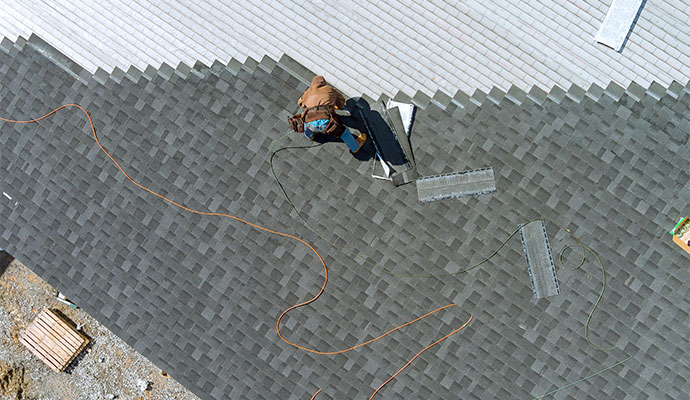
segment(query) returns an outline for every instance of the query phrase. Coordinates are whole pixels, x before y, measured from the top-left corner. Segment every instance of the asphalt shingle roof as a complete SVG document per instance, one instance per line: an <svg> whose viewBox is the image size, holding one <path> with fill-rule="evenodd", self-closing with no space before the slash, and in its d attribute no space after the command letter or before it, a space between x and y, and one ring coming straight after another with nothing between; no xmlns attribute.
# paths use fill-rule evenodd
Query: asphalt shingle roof
<svg viewBox="0 0 690 400"><path fill-rule="evenodd" d="M533 398L632 356L625 364L557 394L562 399L682 398L688 387L688 255L672 243L666 231L689 210L690 90L682 85L644 90L617 88L525 93L492 91L484 96L414 98L425 107L418 111L411 140L421 176L493 166L497 190L494 194L419 204L414 184L398 187L369 177L371 164L353 158L341 143L281 152L274 161L278 176L298 210L329 239L377 264L354 260L304 227L272 179L266 156L272 142L286 133L286 121L305 85L305 71L290 60L221 64L102 73L67 72L23 41L0 52L0 108L4 116L17 119L37 117L64 103L78 102L92 114L101 141L131 176L150 188L193 208L225 212L304 238L323 254L331 275L325 293L313 304L288 314L281 330L290 340L322 351L352 346L447 303L459 304L366 347L337 356L317 356L286 345L275 334L275 319L285 308L314 296L323 282L323 270L307 247L227 219L195 215L173 207L130 184L97 147L80 112L65 111L34 125L0 124L0 189L13 199L1 198L2 246L176 379L205 399L304 399L321 387L324 398L363 399L422 348L461 325L473 313L475 320L464 330L423 355L382 391L381 398ZM449 274L470 266L493 252L522 222L541 217L558 222L599 253L608 273L606 294L592 320L589 337L595 344L616 349L605 353L587 346L583 325L601 289L600 271L590 258L581 271L558 268L561 295L534 300L519 237L515 237L488 263L465 274L415 280L384 273ZM572 240L551 222L546 226L555 253ZM305 145L305 139L292 135L286 143ZM565 255L569 264L578 263L578 252Z"/></svg>

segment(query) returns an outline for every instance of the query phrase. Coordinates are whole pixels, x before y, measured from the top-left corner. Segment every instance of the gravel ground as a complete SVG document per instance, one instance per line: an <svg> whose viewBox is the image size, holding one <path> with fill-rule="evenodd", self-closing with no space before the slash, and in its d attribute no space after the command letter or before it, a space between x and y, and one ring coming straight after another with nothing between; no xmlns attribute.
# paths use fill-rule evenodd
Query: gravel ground
<svg viewBox="0 0 690 400"><path fill-rule="evenodd" d="M53 288L22 264L0 251L0 400L68 400L72 399L89 400L119 399L124 400L161 400L165 399L198 400L198 398L125 343L93 318L80 309L74 309L55 300ZM18 342L19 333L45 308L58 309L76 324L83 324L82 330L91 340L90 345L64 373L55 373ZM148 384L148 390L141 389Z"/></svg>

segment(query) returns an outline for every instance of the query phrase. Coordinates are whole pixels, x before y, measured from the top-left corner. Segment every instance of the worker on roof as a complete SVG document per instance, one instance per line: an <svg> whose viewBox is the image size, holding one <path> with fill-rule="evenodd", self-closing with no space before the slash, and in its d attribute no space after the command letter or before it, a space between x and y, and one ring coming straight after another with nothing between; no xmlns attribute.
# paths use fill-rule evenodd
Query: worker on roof
<svg viewBox="0 0 690 400"><path fill-rule="evenodd" d="M359 136L355 137L346 126L344 126L337 114L337 110L343 108L345 104L345 99L343 95L332 86L328 84L323 76L315 76L312 80L310 87L302 94L298 101L298 105L306 110L301 114L304 122L304 134L308 139L313 140L314 134L319 133L330 135L339 136L346 144L352 153L358 152L367 140L367 135L361 132Z"/></svg>

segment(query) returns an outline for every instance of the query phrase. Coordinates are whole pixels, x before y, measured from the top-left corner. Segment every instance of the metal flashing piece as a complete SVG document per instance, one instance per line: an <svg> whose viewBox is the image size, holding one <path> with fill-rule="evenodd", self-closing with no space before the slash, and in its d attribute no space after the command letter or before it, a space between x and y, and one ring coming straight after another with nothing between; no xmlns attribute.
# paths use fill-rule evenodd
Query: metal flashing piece
<svg viewBox="0 0 690 400"><path fill-rule="evenodd" d="M395 107L389 108L387 103L381 102L379 111L369 109L368 103L358 104L358 115L361 119L364 128L370 135L375 151L372 168L372 178L391 181L395 186L399 186L414 181L418 176L409 139L410 132L414 118L414 105L395 102Z"/></svg>
<svg viewBox="0 0 690 400"><path fill-rule="evenodd" d="M493 168L488 168L478 169L433 176L424 177L417 179L416 183L419 201L424 202L428 202L440 200L448 198L456 198L477 195L489 194L496 191Z"/></svg>
<svg viewBox="0 0 690 400"><path fill-rule="evenodd" d="M560 289L557 278L551 250L546 230L544 220L529 223L520 227L520 235L522 240L523 250L526 258L531 287L535 298L542 298L560 294Z"/></svg>
<svg viewBox="0 0 690 400"><path fill-rule="evenodd" d="M381 103L381 114L393 134L393 138L390 138L397 144L391 148L397 148L399 161L396 166L395 171L390 175L395 186L403 185L412 182L419 176L417 171L413 153L410 143L409 138L414 112L414 105L408 105L412 108L407 107L403 107L405 114L404 118L401 114L401 109L397 106L389 108L387 103Z"/></svg>
<svg viewBox="0 0 690 400"><path fill-rule="evenodd" d="M392 169L388 162L383 158L380 146L366 117L365 113L362 108L358 108L359 115L366 130L370 135L373 145L375 149L375 153L374 160L372 166L372 171L371 176L376 179L392 181ZM376 171L377 161L380 163L382 172L378 174Z"/></svg>
<svg viewBox="0 0 690 400"><path fill-rule="evenodd" d="M408 137L410 136L416 108L413 104L400 102L391 100L388 100L386 104L386 109L397 108L399 112L403 126L404 130Z"/></svg>

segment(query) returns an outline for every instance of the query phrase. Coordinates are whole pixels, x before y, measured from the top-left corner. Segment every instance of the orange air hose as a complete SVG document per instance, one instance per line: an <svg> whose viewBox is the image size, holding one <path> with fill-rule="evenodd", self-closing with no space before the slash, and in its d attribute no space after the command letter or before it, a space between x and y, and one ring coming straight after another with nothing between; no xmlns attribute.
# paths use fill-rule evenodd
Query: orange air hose
<svg viewBox="0 0 690 400"><path fill-rule="evenodd" d="M420 351L413 357L402 367L375 390L369 398L370 400L385 386L404 370L406 368L418 357L427 350L443 341L449 337L455 334L466 327L473 319L473 315L470 315L469 319L461 326L426 347ZM319 389L312 397L311 400L314 400L317 396L323 390Z"/></svg>
<svg viewBox="0 0 690 400"><path fill-rule="evenodd" d="M370 400L386 385L391 381L406 368L418 357L424 352L430 348L438 344L466 327L473 319L473 315L470 315L469 319L461 326L426 347L419 352L412 358L401 368L387 380L378 387L370 397L369 400Z"/></svg>
<svg viewBox="0 0 690 400"><path fill-rule="evenodd" d="M100 148L117 167L128 180L141 189L173 205L191 213L207 216L213 216L229 218L245 224L259 230L298 241L308 247L317 257L321 263L324 269L324 281L321 288L315 296L308 300L291 306L281 313L276 322L276 331L281 340L291 346L313 353L325 355L331 355L344 353L374 342L382 338L395 331L414 323L431 315L441 310L456 305L452 304L441 307L411 321L397 327L371 340L343 350L327 352L315 350L293 343L284 338L280 331L280 324L282 319L286 314L295 309L309 304L318 299L324 291L328 280L328 269L322 257L314 247L304 240L296 236L270 229L230 214L195 210L185 206L158 193L139 183L127 174L118 161L107 151L98 138L93 120L85 108L78 104L72 103L65 104L38 118L27 120L14 120L0 117L0 120L8 123L25 124L34 123L42 120L65 108L74 107L82 111L88 119L93 136L96 142Z"/></svg>
<svg viewBox="0 0 690 400"><path fill-rule="evenodd" d="M311 398L310 400L314 400L317 396L322 390L320 389L318 389L318 391L314 393L314 394Z"/></svg>

